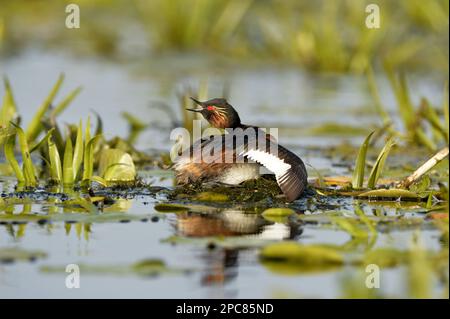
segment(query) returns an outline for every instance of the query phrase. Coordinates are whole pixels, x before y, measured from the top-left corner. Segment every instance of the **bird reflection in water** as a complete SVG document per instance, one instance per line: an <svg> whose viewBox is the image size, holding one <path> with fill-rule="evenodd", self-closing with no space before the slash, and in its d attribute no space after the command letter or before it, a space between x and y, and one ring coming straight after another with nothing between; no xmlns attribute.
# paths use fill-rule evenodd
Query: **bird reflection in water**
<svg viewBox="0 0 450 319"><path fill-rule="evenodd" d="M244 242L246 238L253 239L281 240L296 239L301 235L302 231L301 222L289 219L284 223L277 223L266 220L259 214L251 213L247 213L237 210L225 210L219 213L210 214L204 213L188 213L178 214L174 225L178 235L193 238L202 238L222 236L229 237L234 236L241 237ZM228 248L216 247L212 242L201 254L201 258L206 266L201 279L202 285L224 285L238 276L238 270L239 254L245 253L243 248Z"/></svg>

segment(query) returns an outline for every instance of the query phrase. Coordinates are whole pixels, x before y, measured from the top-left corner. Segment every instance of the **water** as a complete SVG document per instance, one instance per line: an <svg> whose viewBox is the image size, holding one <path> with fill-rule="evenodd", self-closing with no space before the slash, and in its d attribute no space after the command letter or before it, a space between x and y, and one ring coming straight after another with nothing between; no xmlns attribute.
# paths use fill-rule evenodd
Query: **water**
<svg viewBox="0 0 450 319"><path fill-rule="evenodd" d="M255 240L277 241L289 238L307 244L318 243L344 245L352 239L345 231L310 223L293 222L273 223L260 216L231 207L214 213L157 213L154 204L164 200L164 195L146 195L133 197L125 203L124 219L127 215L140 216L148 221L133 220L128 223L115 221L89 224L90 231L77 234L76 225L57 222L43 225L33 222L21 225L7 223L0 225L0 248L11 247L45 251L48 257L32 262L18 262L11 264L0 264L0 298L70 298L74 297L137 298L239 298L306 297L333 298L343 296L343 278L356 272L354 267L346 266L334 271L285 275L262 265L258 257L259 248L208 248L208 241L195 241L205 236L224 235L244 242ZM264 127L279 127L280 142L302 156L304 161L330 176L349 175L348 167L335 165L337 161L309 148L313 146L327 148L347 141L359 145L365 134L352 136L307 134L308 129L326 123L338 123L367 128L381 123L370 107L370 100L363 77L313 77L294 69L265 68L241 70L237 68L215 72L196 67L192 74L178 74L175 67L161 68L156 61L144 66L129 67L97 60L77 60L64 55L29 51L23 55L2 62L0 72L10 78L23 122L27 124L62 70L66 75L62 95L81 84L84 91L60 117L60 123L73 123L93 109L102 116L106 137L127 136L127 125L120 115L121 111L128 111L153 125L140 138L137 144L138 149L168 151L172 145L169 139L170 123L162 111L154 107L154 101L164 101L177 113L178 109L175 92L186 85L197 87L202 79L208 78L211 95L218 95L224 83L230 84L231 102L238 110L243 122ZM131 272L121 275L110 273L81 273L81 289L67 289L65 285L66 274L63 267L68 264L104 265L108 267L132 264L148 258L162 259L169 268L190 269L189 273L162 274L155 277L143 277ZM387 296L407 296L406 269L402 266L382 271L382 293ZM376 247L393 246L403 249L410 247L414 227L379 234ZM413 79L413 101L424 95L431 98L432 103L440 103L443 89L431 79L419 81ZM410 208L381 207L382 212L392 216L404 215L408 218L421 218L424 209L417 205ZM439 251L439 230L424 226L421 235L425 246L434 251ZM395 111L395 100L384 79L380 78L380 96L390 112ZM55 207L47 202L35 200L31 206L31 212L41 216L47 214ZM4 194L10 193L14 184L11 178L0 176L0 191ZM333 210L352 215L353 200L345 199ZM164 241L174 235L190 240L173 245ZM61 271L52 273L41 271L44 265L62 266ZM172 179L156 179L155 185L171 187ZM326 209L317 208L312 211L306 210L304 214L322 214ZM371 204L364 206L367 213L379 206ZM19 214L24 206L18 203L13 213ZM443 287L437 284L433 293L438 294ZM141 175L151 176L152 172L141 172ZM58 207L56 213L61 213L64 208ZM150 220L157 215L158 221Z"/></svg>

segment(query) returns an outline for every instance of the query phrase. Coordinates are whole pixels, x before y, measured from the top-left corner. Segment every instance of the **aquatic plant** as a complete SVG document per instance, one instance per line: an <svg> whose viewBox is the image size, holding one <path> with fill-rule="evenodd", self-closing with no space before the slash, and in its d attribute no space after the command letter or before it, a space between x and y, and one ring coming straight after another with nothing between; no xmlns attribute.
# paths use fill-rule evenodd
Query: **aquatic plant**
<svg viewBox="0 0 450 319"><path fill-rule="evenodd" d="M81 28L69 39L64 36L64 28L46 28L47 33L39 32L43 27L51 25L60 19L59 2L54 0L29 6L27 2L23 1L2 1L2 12L0 16L0 35L3 52L7 54L25 48L29 41L36 40L57 47L68 47L77 54L95 54L107 57L124 57L146 61L151 54L165 54L178 51L208 54L244 60L275 60L298 65L305 69L314 71L363 72L369 64L386 61L395 68L431 70L448 76L448 51L447 47L449 6L447 0L429 0L426 4L420 0L404 0L396 3L386 0L377 1L382 13L380 28L370 29L364 24L368 14L365 10L367 4L363 1L304 1L288 0L281 2L275 0L259 1L194 0L187 3L181 0L166 1L162 0L147 1L135 0L130 3L120 0L110 0L106 8L103 0L93 0L82 4L84 15L83 23L86 28ZM131 24L138 27L143 33L131 31L141 45L139 50L123 50L123 31L128 32ZM26 28L19 22L25 20L31 15L37 28ZM38 16L34 15L36 11L43 12ZM13 16L19 19L6 19ZM110 26L114 19L115 27ZM99 9L103 15L98 16Z"/></svg>
<svg viewBox="0 0 450 319"><path fill-rule="evenodd" d="M40 156L44 162L41 173L49 178L49 182L67 187L72 187L81 182L85 186L95 180L103 185L107 185L112 182L129 182L135 180L136 172L131 156L122 150L111 148L102 138L102 122L98 114L96 134L92 137L89 117L83 135L83 125L81 119L78 126L67 126L67 136L63 137L55 119L70 103L80 92L80 88L75 89L60 102L55 108L51 108L51 104L63 81L64 77L61 75L48 96L36 113L25 132L18 124L20 119L9 82L5 79L5 94L0 112L2 121L0 128L0 141L4 146L5 157L17 179L19 186L34 187L38 186L38 170L31 155L34 151L40 151ZM16 137L19 143L19 147L22 157L22 165L20 165L15 156L15 147ZM94 166L99 165L100 176L94 176ZM36 140L46 128L46 134L38 143ZM101 145L97 145L98 141L102 141Z"/></svg>
<svg viewBox="0 0 450 319"><path fill-rule="evenodd" d="M425 147L432 151L437 151L438 147L449 143L448 112L448 84L445 84L441 112L436 108L431 106L430 102L424 97L422 98L419 106L415 107L412 103L405 75L401 73L396 74L391 65L386 65L385 70L397 103L397 110L403 125L403 130L393 127L394 121L387 111L385 107L381 102L372 69L368 66L367 73L369 87L374 103L375 109L382 120L384 126L390 134L398 137L405 141L406 143Z"/></svg>
<svg viewBox="0 0 450 319"><path fill-rule="evenodd" d="M374 132L371 132L366 138L360 148L356 159L355 166L353 174L352 183L353 188L358 189L363 188L364 175L366 164L366 156L367 152L370 142L370 140ZM390 151L392 147L395 143L393 138L389 138L383 148L380 152L377 158L375 163L372 168L367 183L367 187L371 189L375 188L377 182L382 172L387 158Z"/></svg>

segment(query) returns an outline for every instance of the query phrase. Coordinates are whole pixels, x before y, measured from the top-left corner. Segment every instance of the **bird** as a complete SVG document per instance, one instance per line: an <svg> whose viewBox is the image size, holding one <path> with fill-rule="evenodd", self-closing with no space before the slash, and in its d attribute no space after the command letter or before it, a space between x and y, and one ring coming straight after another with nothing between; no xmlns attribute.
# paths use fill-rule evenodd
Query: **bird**
<svg viewBox="0 0 450 319"><path fill-rule="evenodd" d="M301 158L278 143L272 135L268 134L257 126L242 124L238 113L232 105L224 98L215 98L202 102L192 97L190 98L199 107L186 109L192 112L199 113L207 120L212 127L224 130L230 134L213 135L202 138L196 141L190 146L188 151L184 151L175 159L174 168L176 172L176 181L178 185L183 185L200 182L215 182L232 185L237 185L247 180L256 179L261 176L260 171L261 166L272 172L275 176L277 183L285 197L287 202L291 202L301 197L307 186L307 171Z"/></svg>

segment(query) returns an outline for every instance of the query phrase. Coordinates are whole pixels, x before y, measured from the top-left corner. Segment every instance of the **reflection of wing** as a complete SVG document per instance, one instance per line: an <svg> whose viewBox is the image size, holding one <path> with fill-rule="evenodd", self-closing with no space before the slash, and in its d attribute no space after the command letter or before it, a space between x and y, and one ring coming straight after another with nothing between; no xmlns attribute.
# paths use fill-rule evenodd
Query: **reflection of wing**
<svg viewBox="0 0 450 319"><path fill-rule="evenodd" d="M301 159L293 153L286 149L280 145L277 145L278 154L276 155L272 154L267 148L266 150L260 149L250 149L242 155L262 165L275 174L277 182L286 197L288 201L292 201L300 197L307 185L307 173L304 165Z"/></svg>

